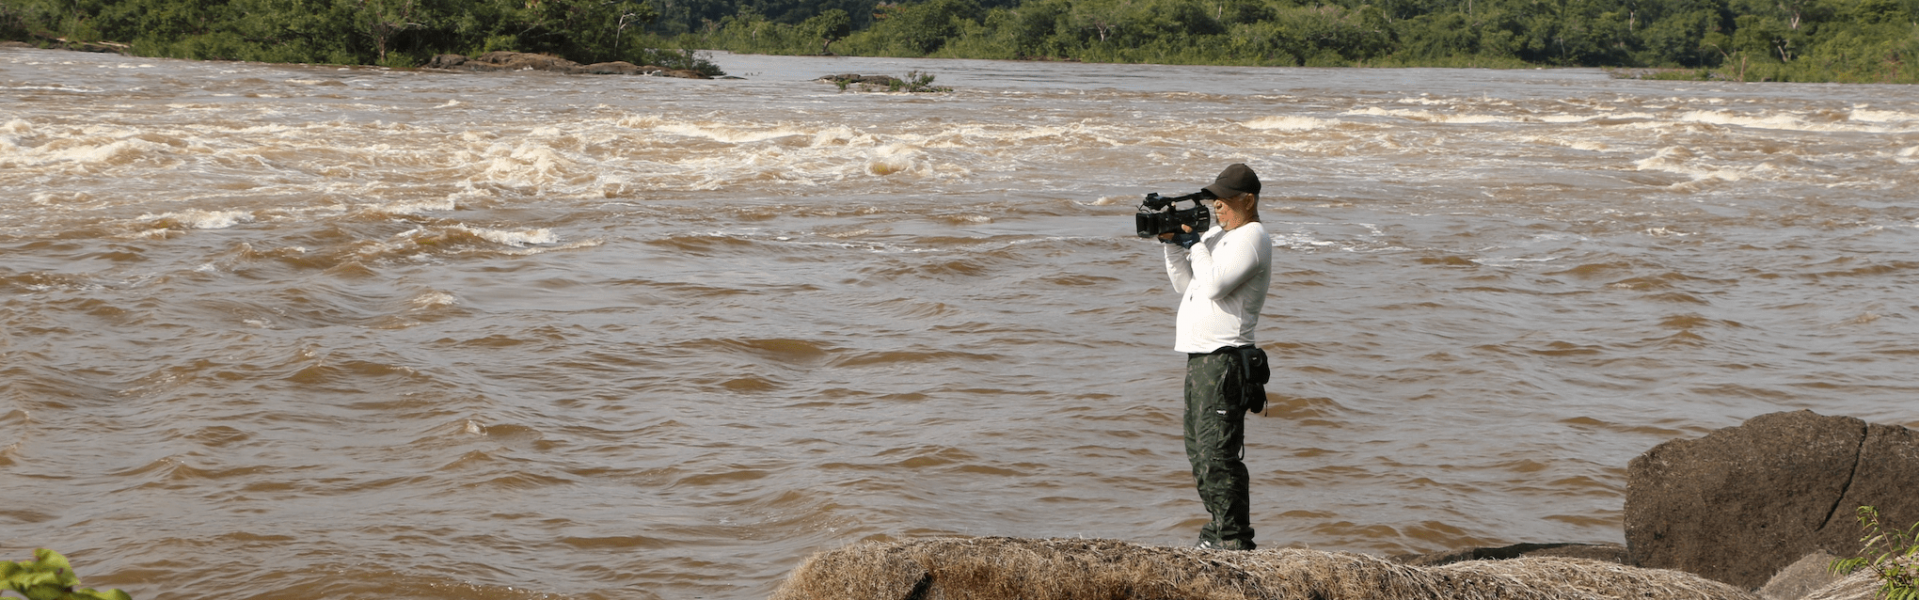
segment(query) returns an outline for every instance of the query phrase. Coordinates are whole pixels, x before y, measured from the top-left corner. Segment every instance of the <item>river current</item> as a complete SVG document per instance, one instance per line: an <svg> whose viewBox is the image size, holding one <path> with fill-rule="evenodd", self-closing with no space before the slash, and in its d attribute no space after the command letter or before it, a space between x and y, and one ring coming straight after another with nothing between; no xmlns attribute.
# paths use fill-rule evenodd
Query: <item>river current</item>
<svg viewBox="0 0 1919 600"><path fill-rule="evenodd" d="M1798 408L1919 427L1919 97L1910 87L1616 80L1597 70L1498 71L1193 67L715 55L738 80L464 73L188 61L0 48L0 557L18 561L43 545L69 554L86 584L149 599L763 599L804 556L859 541L943 535L1113 538L1148 544L1190 544L1204 520L1179 442L1181 356L1171 351L1176 304L1155 243L1132 236L1134 204L1147 192L1190 193L1232 162L1249 163L1266 182L1260 212L1274 236L1274 279L1258 335L1275 362L1268 414L1248 418L1254 522L1261 544L1386 554L1529 542L1621 542L1626 463L1655 444ZM949 94L858 93L812 79L838 73L903 75L930 71Z"/></svg>

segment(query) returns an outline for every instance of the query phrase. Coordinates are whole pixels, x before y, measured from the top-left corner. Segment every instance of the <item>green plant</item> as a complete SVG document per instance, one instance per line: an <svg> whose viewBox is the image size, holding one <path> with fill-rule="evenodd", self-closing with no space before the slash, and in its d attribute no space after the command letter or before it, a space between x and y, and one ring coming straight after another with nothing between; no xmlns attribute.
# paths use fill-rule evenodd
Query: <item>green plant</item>
<svg viewBox="0 0 1919 600"><path fill-rule="evenodd" d="M1862 538L1864 556L1836 559L1829 565L1833 573L1850 574L1862 568L1871 568L1880 580L1879 596L1886 600L1919 600L1919 522L1904 531L1884 526L1875 507L1862 506L1857 509L1858 519L1866 534Z"/></svg>
<svg viewBox="0 0 1919 600"><path fill-rule="evenodd" d="M710 78L723 76L727 74L716 64L700 53L690 49L671 49L645 48L639 50L635 60L629 61L638 64L651 65L670 69L695 71Z"/></svg>
<svg viewBox="0 0 1919 600"><path fill-rule="evenodd" d="M916 93L935 92L951 92L951 88L931 86L936 76L930 73L922 73L915 70L907 72L907 80L903 81L895 79L890 82L893 91L897 91L903 85L907 91Z"/></svg>
<svg viewBox="0 0 1919 600"><path fill-rule="evenodd" d="M79 580L65 557L49 549L42 548L35 551L35 559L31 561L10 562L0 561L0 591L12 591L20 594L29 600L131 600L129 595L117 589L98 591L87 588L78 588Z"/></svg>

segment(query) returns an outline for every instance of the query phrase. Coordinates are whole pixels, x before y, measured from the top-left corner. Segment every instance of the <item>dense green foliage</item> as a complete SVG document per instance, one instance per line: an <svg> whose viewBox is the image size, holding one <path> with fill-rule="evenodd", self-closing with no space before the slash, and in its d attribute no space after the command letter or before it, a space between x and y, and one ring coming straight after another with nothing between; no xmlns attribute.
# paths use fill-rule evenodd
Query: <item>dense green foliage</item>
<svg viewBox="0 0 1919 600"><path fill-rule="evenodd" d="M872 23L831 46L841 54L1162 63L1298 66L1608 66L1689 69L1681 76L1784 81L1919 82L1919 0L1029 0L1013 6L990 7L973 0L922 0L914 3L878 6ZM681 42L745 52L818 54L821 41L811 20L786 22L746 9L719 20Z"/></svg>
<svg viewBox="0 0 1919 600"><path fill-rule="evenodd" d="M67 559L58 553L48 549L37 549L34 560L15 562L0 561L0 591L12 591L29 600L131 600L128 594L116 589L101 591L78 587L80 583Z"/></svg>
<svg viewBox="0 0 1919 600"><path fill-rule="evenodd" d="M1919 522L1904 531L1883 524L1875 507L1862 506L1857 509L1857 517L1865 533L1861 540L1864 556L1837 559L1830 565L1833 572L1847 574L1869 567L1881 583L1878 596L1884 600L1919 600Z"/></svg>
<svg viewBox="0 0 1919 600"><path fill-rule="evenodd" d="M583 63L625 60L638 63L645 55L644 26L657 16L647 0L0 0L0 38L34 41L57 37L78 41L109 40L131 44L133 54L182 58L408 66L421 64L437 53L477 54L497 50L548 53Z"/></svg>
<svg viewBox="0 0 1919 600"><path fill-rule="evenodd" d="M0 39L124 42L137 54L188 58L405 65L420 64L437 52L473 54L496 50L550 53L583 63L619 60L644 63L644 47L708 48L757 53L865 55L1290 66L1602 66L1676 69L1659 77L1753 80L1919 83L1919 0L904 0L380 0L0 0Z"/></svg>

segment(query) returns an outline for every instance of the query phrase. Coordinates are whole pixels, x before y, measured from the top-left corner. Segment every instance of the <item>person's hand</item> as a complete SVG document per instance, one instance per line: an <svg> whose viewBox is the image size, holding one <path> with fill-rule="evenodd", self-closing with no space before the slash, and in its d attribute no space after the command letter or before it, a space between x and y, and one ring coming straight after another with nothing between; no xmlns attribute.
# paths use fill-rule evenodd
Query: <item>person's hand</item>
<svg viewBox="0 0 1919 600"><path fill-rule="evenodd" d="M1158 236L1162 243L1175 244L1183 248L1190 248L1199 241L1199 234L1193 233L1191 226L1181 225L1185 233L1165 233Z"/></svg>

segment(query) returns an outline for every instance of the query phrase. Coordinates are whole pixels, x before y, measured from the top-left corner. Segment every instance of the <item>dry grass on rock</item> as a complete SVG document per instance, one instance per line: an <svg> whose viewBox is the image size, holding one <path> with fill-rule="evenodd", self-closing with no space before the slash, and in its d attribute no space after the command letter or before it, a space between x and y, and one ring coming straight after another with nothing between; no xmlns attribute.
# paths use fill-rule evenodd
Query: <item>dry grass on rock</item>
<svg viewBox="0 0 1919 600"><path fill-rule="evenodd" d="M1868 569L1852 573L1825 587L1808 593L1802 600L1877 600L1881 597L1880 590L1881 583L1876 574Z"/></svg>
<svg viewBox="0 0 1919 600"><path fill-rule="evenodd" d="M1281 549L1240 552L1145 546L1110 540L995 538L938 538L862 544L814 555L800 564L774 594L772 600L1108 600L1137 599L1190 600L1357 600L1361 599L1552 600L1620 599L1649 600L1757 600L1750 593L1681 572L1635 568L1607 562L1561 558L1525 558L1502 561L1471 561L1432 567L1410 566L1367 555L1297 549Z"/></svg>

